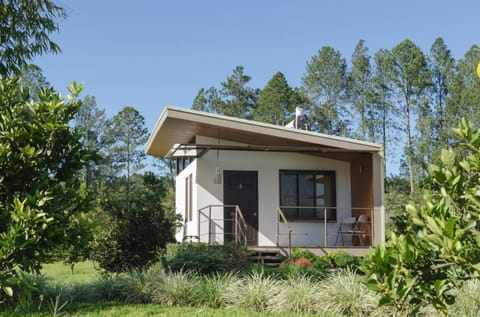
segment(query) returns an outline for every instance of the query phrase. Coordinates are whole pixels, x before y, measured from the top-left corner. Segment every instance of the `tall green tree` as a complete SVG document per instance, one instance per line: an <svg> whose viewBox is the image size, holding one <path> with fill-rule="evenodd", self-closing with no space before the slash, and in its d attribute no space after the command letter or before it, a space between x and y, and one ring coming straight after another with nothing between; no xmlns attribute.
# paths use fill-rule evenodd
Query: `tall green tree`
<svg viewBox="0 0 480 317"><path fill-rule="evenodd" d="M340 52L328 46L324 46L317 54L313 56L307 64L306 72L302 78L303 87L307 95L310 99L313 105L310 112L313 117L312 128L320 132L337 135L348 135L348 126L346 120L348 118L345 106L346 66L346 61L341 56Z"/></svg>
<svg viewBox="0 0 480 317"><path fill-rule="evenodd" d="M83 133L82 142L85 148L100 154L102 150L102 139L106 121L105 110L98 107L94 96L86 95L82 101L79 112L75 119L75 127ZM96 185L96 181L100 176L100 163L92 161L86 169L84 175L87 186L89 189L95 191Z"/></svg>
<svg viewBox="0 0 480 317"><path fill-rule="evenodd" d="M348 87L349 99L352 104L355 111L360 116L359 127L359 137L364 140L375 141L374 128L375 122L372 122L373 113L372 104L369 99L372 82L372 71L370 63L370 57L364 40L360 40L356 46L351 59L352 68L348 78Z"/></svg>
<svg viewBox="0 0 480 317"><path fill-rule="evenodd" d="M386 60L386 76L392 91L392 95L395 99L398 106L398 112L402 117L405 135L405 152L407 163L411 192L412 194L414 190L414 182L415 178L414 163L415 152L414 151L413 142L415 127L413 125L414 116L425 94L427 89L431 84L431 73L428 67L426 58L422 50L411 41L407 39L403 41L392 49Z"/></svg>
<svg viewBox="0 0 480 317"><path fill-rule="evenodd" d="M51 87L50 83L48 81L44 75L42 69L38 66L33 64L29 64L21 68L19 75L19 82L20 86L25 88L29 90L29 93L32 99L38 102L41 89Z"/></svg>
<svg viewBox="0 0 480 317"><path fill-rule="evenodd" d="M103 141L107 148L106 160L110 164L112 176L117 176L124 175L126 184L126 192L124 196L125 211L129 212L131 195L130 190L130 178L133 173L144 167L145 153L142 148L148 137L148 131L145 126L145 121L143 116L134 108L130 106L126 106L117 114L106 123L106 127L103 136Z"/></svg>
<svg viewBox="0 0 480 317"><path fill-rule="evenodd" d="M449 115L446 108L447 102L450 97L450 92L453 88L452 86L456 71L456 67L455 60L447 46L442 38L437 38L434 42L430 49L430 61L433 74L432 78L433 83L432 88L435 119L434 132L437 138L438 148L446 148L450 129L451 126L447 126L447 121ZM450 124L454 122L448 122ZM437 149L436 153L439 153Z"/></svg>
<svg viewBox="0 0 480 317"><path fill-rule="evenodd" d="M252 78L244 73L244 66L237 66L233 71L232 75L228 77L226 81L221 83L221 89L219 90L213 87L206 90L202 88L193 101L192 105L192 109L210 112L230 116L242 118L251 118L255 108L259 93L258 89L253 89L247 86L248 83Z"/></svg>
<svg viewBox="0 0 480 317"><path fill-rule="evenodd" d="M145 119L134 107L126 106L117 114L106 122L106 127L103 136L103 141L107 146L108 155L112 163L114 175L124 174L128 178L136 171L144 167L145 153L140 147L146 142L148 135L148 131L145 126Z"/></svg>
<svg viewBox="0 0 480 317"><path fill-rule="evenodd" d="M463 117L469 118L469 119L474 127L478 127L478 122L480 122L480 80L476 73L476 68L480 60L480 47L474 44L465 54L463 58L458 61L457 70L454 76L454 81L450 91L452 97L447 100L446 111L448 115L446 118L447 126L452 126L452 122L458 120Z"/></svg>
<svg viewBox="0 0 480 317"><path fill-rule="evenodd" d="M207 112L216 113L221 110L221 102L220 98L219 93L214 87L210 87L210 88L206 90L203 88L200 89L197 95L194 99L191 108L195 110L203 111Z"/></svg>
<svg viewBox="0 0 480 317"><path fill-rule="evenodd" d="M253 119L259 121L280 125L286 124L291 118L296 106L301 106L302 101L299 93L290 87L283 73L277 72L267 84L261 92L255 109L253 115Z"/></svg>
<svg viewBox="0 0 480 317"><path fill-rule="evenodd" d="M93 245L92 258L104 269L111 272L122 272L134 270L144 270L158 260L158 253L168 243L174 241L176 225L175 211L163 205L170 193L168 189L170 186L168 178L159 177L149 171L142 175L136 173L131 176L130 185L128 189L125 175L115 178L110 182L108 194L103 201L103 209L107 211L104 215L103 221L98 229ZM130 198L130 208L126 209L122 199L129 191Z"/></svg>
<svg viewBox="0 0 480 317"><path fill-rule="evenodd" d="M42 263L53 260L53 256L60 247L77 243L77 237L83 235L82 222L77 222L77 215L88 210L88 199L85 185L77 175L88 163L94 154L86 150L81 143L82 134L70 126L81 105L76 99L82 88L74 83L69 89L70 95L64 98L50 88L41 90L38 103L32 100L27 90L21 89L18 79L0 78L0 247L0 303L13 299L13 289L29 293L22 272L32 272L39 273Z"/></svg>
<svg viewBox="0 0 480 317"><path fill-rule="evenodd" d="M369 133L373 138L374 141L382 144L383 146L385 164L384 165L384 175L386 175L386 164L390 159L391 156L390 145L393 141L388 137L391 130L395 130L395 121L391 119L394 115L394 108L391 103L391 90L387 78L386 61L389 53L386 49L381 49L374 55L374 75L372 79L372 84L371 89L367 91L367 97L368 101L371 105L369 114Z"/></svg>
<svg viewBox="0 0 480 317"><path fill-rule="evenodd" d="M60 47L49 38L50 34L59 30L58 21L66 17L65 10L54 1L48 0L37 0L33 1L23 0L3 0L0 4L0 75L9 75L17 73L33 58L44 53L55 53L60 52Z"/></svg>
<svg viewBox="0 0 480 317"><path fill-rule="evenodd" d="M251 79L252 78L244 73L244 66L236 66L232 75L228 77L226 81L221 83L222 87L219 92L221 100L217 107L217 112L224 115L242 118L251 118L252 114L255 109L259 91L246 86Z"/></svg>
<svg viewBox="0 0 480 317"><path fill-rule="evenodd" d="M417 125L416 124L417 136L415 142L415 155L414 162L416 174L421 175L426 175L428 166L426 162L433 162L438 159L442 148L447 148L448 144L448 136L451 136L450 129L446 124L449 119L449 114L446 110L446 104L450 97L449 93L451 89L455 72L455 61L451 55L450 51L441 38L437 38L430 49L429 66L432 72L432 84L428 90L428 95L418 104Z"/></svg>

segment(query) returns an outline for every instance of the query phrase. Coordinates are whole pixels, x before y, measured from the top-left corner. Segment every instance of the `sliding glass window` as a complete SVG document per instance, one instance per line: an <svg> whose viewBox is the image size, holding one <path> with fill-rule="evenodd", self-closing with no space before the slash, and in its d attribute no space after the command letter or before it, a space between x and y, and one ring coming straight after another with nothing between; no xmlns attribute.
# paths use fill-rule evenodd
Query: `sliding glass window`
<svg viewBox="0 0 480 317"><path fill-rule="evenodd" d="M335 172L331 171L308 171L286 170L280 170L280 204L283 212L288 220L324 220L326 212L328 221L336 221L336 199Z"/></svg>

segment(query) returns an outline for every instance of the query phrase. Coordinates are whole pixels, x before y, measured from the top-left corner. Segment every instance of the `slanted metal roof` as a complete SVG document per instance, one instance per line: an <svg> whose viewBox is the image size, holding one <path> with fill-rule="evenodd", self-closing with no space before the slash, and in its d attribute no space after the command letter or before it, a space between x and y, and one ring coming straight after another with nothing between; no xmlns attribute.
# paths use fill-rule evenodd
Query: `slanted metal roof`
<svg viewBox="0 0 480 317"><path fill-rule="evenodd" d="M256 150L273 151L278 150L285 151L291 148L292 152L299 151L342 152L366 152L373 153L382 151L382 146L378 144L308 131L296 129L248 120L170 106L166 106L157 122L146 144L146 153L153 156L166 157L171 149L176 145L191 144L196 135L227 140L244 144L246 150ZM209 150L214 148L210 145Z"/></svg>

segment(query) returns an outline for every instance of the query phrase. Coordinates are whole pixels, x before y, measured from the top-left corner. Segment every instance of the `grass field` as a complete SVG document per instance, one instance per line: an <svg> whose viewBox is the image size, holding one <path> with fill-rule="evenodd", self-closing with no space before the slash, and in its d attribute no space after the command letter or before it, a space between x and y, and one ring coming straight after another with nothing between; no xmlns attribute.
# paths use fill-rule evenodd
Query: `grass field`
<svg viewBox="0 0 480 317"><path fill-rule="evenodd" d="M100 276L100 272L94 268L93 262L87 261L75 264L73 274L72 273L70 266L65 264L61 262L57 262L49 264L44 265L42 270L42 274L51 282L56 283L70 283L80 282L85 283L92 282Z"/></svg>

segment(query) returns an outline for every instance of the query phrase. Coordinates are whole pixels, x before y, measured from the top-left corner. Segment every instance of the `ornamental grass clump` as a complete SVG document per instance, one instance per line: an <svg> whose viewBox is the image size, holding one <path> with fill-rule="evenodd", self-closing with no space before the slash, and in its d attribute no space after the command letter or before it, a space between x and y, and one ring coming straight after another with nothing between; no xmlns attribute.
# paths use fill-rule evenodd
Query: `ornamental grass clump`
<svg viewBox="0 0 480 317"><path fill-rule="evenodd" d="M228 306L244 309L259 311L259 312L266 311L269 306L270 308L272 299L278 294L281 287L280 282L274 277L265 275L261 273L252 273L230 284L225 295L225 299Z"/></svg>
<svg viewBox="0 0 480 317"><path fill-rule="evenodd" d="M199 280L198 287L195 292L195 304L204 307L217 308L226 307L227 302L226 295L231 284L236 284L240 278L234 273L227 273L225 274L218 274L211 276L204 276Z"/></svg>
<svg viewBox="0 0 480 317"><path fill-rule="evenodd" d="M318 311L318 305L325 299L320 296L321 292L320 284L314 278L307 276L294 276L280 283L278 293L271 301L269 309L271 312L284 313L314 313Z"/></svg>
<svg viewBox="0 0 480 317"><path fill-rule="evenodd" d="M179 271L174 273L165 274L162 279L160 279L151 287L152 293L152 302L170 306L195 306L195 290L198 288L199 280L197 276L190 272Z"/></svg>
<svg viewBox="0 0 480 317"><path fill-rule="evenodd" d="M480 316L480 281L477 279L472 279L467 281L463 284L462 288L456 292L456 300L454 304L449 307L449 316L467 316L469 317Z"/></svg>
<svg viewBox="0 0 480 317"><path fill-rule="evenodd" d="M348 316L372 316L377 306L377 299L374 293L368 289L365 285L358 280L357 273L348 269L340 272L332 274L320 284L322 303L319 312L327 314L330 313L342 314Z"/></svg>

